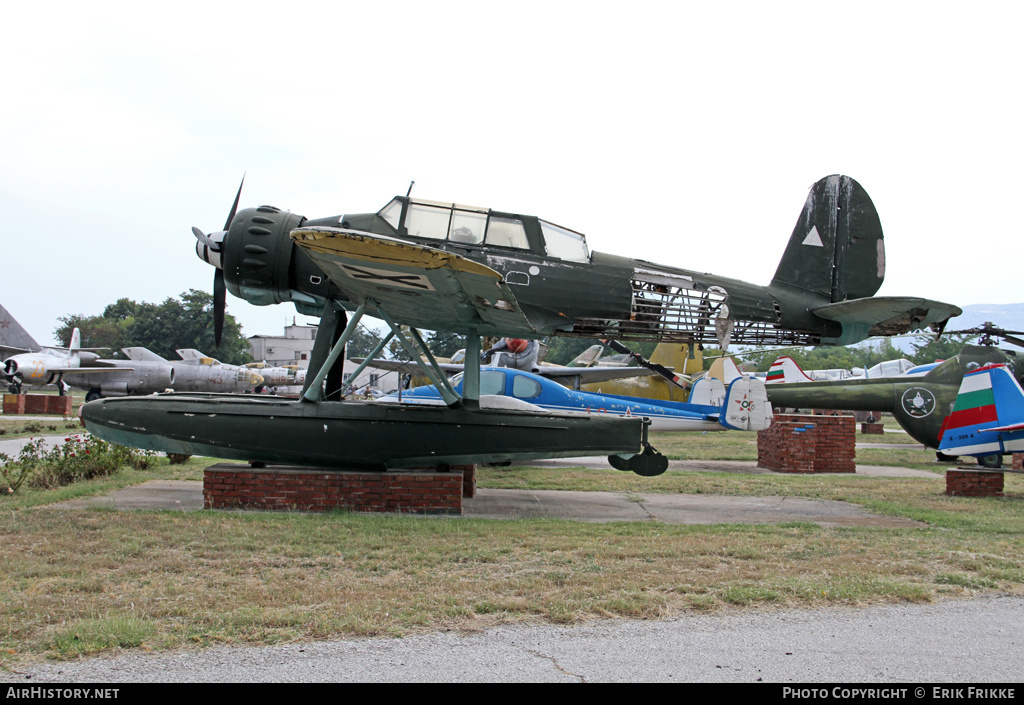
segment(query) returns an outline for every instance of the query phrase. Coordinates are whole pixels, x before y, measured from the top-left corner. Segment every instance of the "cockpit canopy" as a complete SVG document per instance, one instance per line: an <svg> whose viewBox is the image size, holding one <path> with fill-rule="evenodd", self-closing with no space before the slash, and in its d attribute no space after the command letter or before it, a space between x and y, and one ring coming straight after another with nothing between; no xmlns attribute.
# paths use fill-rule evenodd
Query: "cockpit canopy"
<svg viewBox="0 0 1024 705"><path fill-rule="evenodd" d="M399 234L411 237L446 241L459 246L492 246L532 251L539 255L574 262L590 262L590 255L584 235L535 217L500 213L484 208L416 199L396 197L377 213Z"/></svg>

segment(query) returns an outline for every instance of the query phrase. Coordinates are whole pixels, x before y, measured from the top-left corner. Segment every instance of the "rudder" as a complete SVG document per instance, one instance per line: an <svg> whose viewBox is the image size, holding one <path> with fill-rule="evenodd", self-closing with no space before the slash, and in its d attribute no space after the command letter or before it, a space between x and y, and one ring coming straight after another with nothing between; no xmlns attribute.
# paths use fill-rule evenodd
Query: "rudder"
<svg viewBox="0 0 1024 705"><path fill-rule="evenodd" d="M816 182L812 187L772 282L773 286L794 288L823 296L834 302L873 296L884 281L885 263L882 227L876 210L866 191L851 176L831 175Z"/></svg>

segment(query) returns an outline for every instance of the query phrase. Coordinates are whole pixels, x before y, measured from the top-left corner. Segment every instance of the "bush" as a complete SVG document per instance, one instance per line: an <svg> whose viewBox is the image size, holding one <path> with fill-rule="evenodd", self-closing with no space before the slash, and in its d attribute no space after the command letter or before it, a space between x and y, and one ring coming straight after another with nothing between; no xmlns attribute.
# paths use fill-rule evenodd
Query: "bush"
<svg viewBox="0 0 1024 705"><path fill-rule="evenodd" d="M31 439L21 450L17 460L10 460L8 456L0 454L2 480L7 486L6 493L14 493L27 481L31 487L50 489L98 476L111 475L126 464L138 470L150 467L155 461L155 454L108 443L93 436L68 436L62 445L46 449L44 439Z"/></svg>

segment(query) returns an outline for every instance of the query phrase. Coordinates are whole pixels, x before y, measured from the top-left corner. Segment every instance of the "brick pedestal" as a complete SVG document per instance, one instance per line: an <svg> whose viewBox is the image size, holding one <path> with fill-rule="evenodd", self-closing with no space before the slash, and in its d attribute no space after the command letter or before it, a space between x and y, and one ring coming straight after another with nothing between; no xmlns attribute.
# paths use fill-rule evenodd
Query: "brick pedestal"
<svg viewBox="0 0 1024 705"><path fill-rule="evenodd" d="M1017 452L1012 453L1012 458L1011 469L1015 471L1024 471L1024 453Z"/></svg>
<svg viewBox="0 0 1024 705"><path fill-rule="evenodd" d="M39 394L27 394L21 395L5 394L3 400L3 413L13 415L17 414L36 415L59 415L70 416L72 412L72 399L70 395L66 396Z"/></svg>
<svg viewBox="0 0 1024 705"><path fill-rule="evenodd" d="M1004 486L1004 473L999 471L968 468L946 469L946 494L956 496L983 497L1002 497Z"/></svg>
<svg viewBox="0 0 1024 705"><path fill-rule="evenodd" d="M4 394L3 399L3 413L7 415L25 414L25 395Z"/></svg>
<svg viewBox="0 0 1024 705"><path fill-rule="evenodd" d="M777 472L802 473L855 473L855 438L856 424L853 416L789 414L775 416L769 428L758 432L758 466Z"/></svg>
<svg viewBox="0 0 1024 705"><path fill-rule="evenodd" d="M863 422L861 425L861 433L866 434L884 434L884 423L873 423Z"/></svg>
<svg viewBox="0 0 1024 705"><path fill-rule="evenodd" d="M383 473L276 466L262 468L225 464L209 466L204 472L204 505L206 509L231 508L269 510L323 511L337 509L364 512L394 512L428 514L462 514L462 498L468 489L475 493L475 466L451 466L450 471L441 472L434 468L427 470L396 470Z"/></svg>

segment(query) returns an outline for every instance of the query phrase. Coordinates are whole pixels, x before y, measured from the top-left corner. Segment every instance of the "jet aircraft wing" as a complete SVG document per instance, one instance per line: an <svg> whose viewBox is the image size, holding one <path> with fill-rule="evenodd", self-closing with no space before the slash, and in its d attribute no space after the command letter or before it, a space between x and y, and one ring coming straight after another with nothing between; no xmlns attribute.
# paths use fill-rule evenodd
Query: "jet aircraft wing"
<svg viewBox="0 0 1024 705"><path fill-rule="evenodd" d="M464 332L470 330L479 335L519 335L532 338L542 332L527 318L501 274L487 266L449 252L388 237L354 230L325 227L307 227L291 230L291 237L324 271L334 284L354 302L367 304L367 314L383 313L413 327L434 330Z"/></svg>
<svg viewBox="0 0 1024 705"><path fill-rule="evenodd" d="M24 348L4 345L0 345L0 357L6 357L7 355L28 353L30 352L34 352L34 350L28 348Z"/></svg>

